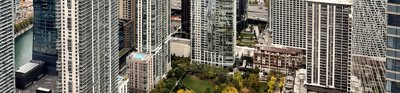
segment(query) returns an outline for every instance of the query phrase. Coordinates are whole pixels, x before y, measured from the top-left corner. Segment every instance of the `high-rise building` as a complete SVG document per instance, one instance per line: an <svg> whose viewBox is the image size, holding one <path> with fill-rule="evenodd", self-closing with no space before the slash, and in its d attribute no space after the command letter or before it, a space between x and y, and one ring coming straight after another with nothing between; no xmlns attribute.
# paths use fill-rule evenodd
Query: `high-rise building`
<svg viewBox="0 0 400 93"><path fill-rule="evenodd" d="M386 92L396 93L400 93L400 67L399 69L400 63L400 0L388 0L387 11L388 22L387 31L387 37L386 64L386 81L387 79L386 86Z"/></svg>
<svg viewBox="0 0 400 93"><path fill-rule="evenodd" d="M120 50L124 48L133 49L137 46L135 46L136 42L136 35L135 31L133 27L133 20L131 20L119 19L119 46L120 44L119 48Z"/></svg>
<svg viewBox="0 0 400 93"><path fill-rule="evenodd" d="M341 92L345 92L349 87L349 76L350 60L349 53L350 55L351 31L351 12L352 4L351 0L334 1L330 0L307 0L307 12L306 16L307 32L307 83L307 89L313 91L325 91L322 89L318 89L321 87L327 88L326 92L332 91Z"/></svg>
<svg viewBox="0 0 400 93"><path fill-rule="evenodd" d="M361 80L361 87L363 87L365 92L369 93L373 92L378 93L383 93L385 90L385 79L384 75L385 69L385 61L386 41L387 23L386 8L387 4L387 0L353 0L352 20L352 24L351 26L352 30L351 37L351 56L350 54L351 60L351 76L355 76L357 79Z"/></svg>
<svg viewBox="0 0 400 93"><path fill-rule="evenodd" d="M170 28L171 20L171 15L170 0L137 0L136 3L137 8L136 9L136 26L135 30L137 31L137 52L144 53L152 57L153 71L154 80L155 84L162 78L166 76L167 72L171 69L171 63L170 46L171 26ZM135 81L134 79L129 81Z"/></svg>
<svg viewBox="0 0 400 93"><path fill-rule="evenodd" d="M131 19L135 17L133 16L135 11L134 8L135 10L134 6L135 8L135 1L137 0L119 0L119 17L117 18L122 19Z"/></svg>
<svg viewBox="0 0 400 93"><path fill-rule="evenodd" d="M301 48L306 48L306 28L305 21L304 21L306 17L306 0L268 0L270 1L269 16L269 27L272 33L273 41L274 44L278 44L286 46Z"/></svg>
<svg viewBox="0 0 400 93"><path fill-rule="evenodd" d="M46 68L48 73L50 74L57 75L56 64L57 59L58 55L58 52L56 48L57 35L58 31L60 31L59 23L58 21L60 20L58 14L59 9L56 5L59 0L33 0L34 11L34 24L35 24L33 28L33 49L32 59L35 60L40 60L45 62Z"/></svg>
<svg viewBox="0 0 400 93"><path fill-rule="evenodd" d="M115 93L129 93L128 90L128 84L129 80L128 76L119 76L117 77L118 85L118 92Z"/></svg>
<svg viewBox="0 0 400 93"><path fill-rule="evenodd" d="M118 1L114 0L61 0L59 4L60 10L60 27L61 29L58 35L57 48L59 51L57 65L58 77L57 92L76 93L91 93L95 92L100 93L113 93L117 91L118 59Z"/></svg>
<svg viewBox="0 0 400 93"><path fill-rule="evenodd" d="M236 12L237 16L236 18L237 22L237 31L239 32L247 28L248 26L247 20L248 14L248 2L250 1L246 0L237 0Z"/></svg>
<svg viewBox="0 0 400 93"><path fill-rule="evenodd" d="M128 70L128 76L131 81L129 81L128 86L129 92L132 93L148 93L153 89L155 82L153 78L154 78L154 72L152 71L157 70L153 68L154 65L152 60L153 60L152 56L147 54L137 52L133 52L135 53L132 53L126 58L128 67L127 72Z"/></svg>
<svg viewBox="0 0 400 93"><path fill-rule="evenodd" d="M190 27L191 27L190 24L190 14L191 8L190 10L191 6L191 0L181 0L181 4L182 10L181 8L182 14L182 18L181 23L182 31L183 31L189 34L190 32L191 34Z"/></svg>
<svg viewBox="0 0 400 93"><path fill-rule="evenodd" d="M332 90L336 91L349 92L355 88L351 83L350 76L353 80L357 79L361 81L362 92L376 92L381 93L385 91L384 83L385 81L384 76L385 46L386 18L385 10L386 2L385 0L339 0L335 1L329 0L308 0L307 7L307 23L307 60L307 89L311 91L317 91Z"/></svg>
<svg viewBox="0 0 400 93"><path fill-rule="evenodd" d="M137 42L136 37L137 33L135 29L133 28L136 28L136 4L137 0L119 0L119 17L118 17L120 20L120 28L122 32L119 33L122 35L123 35L121 39L122 39L122 43L119 44L123 46L119 46L122 48L127 48L132 49L136 48L136 44Z"/></svg>
<svg viewBox="0 0 400 93"><path fill-rule="evenodd" d="M0 0L0 50L0 92L3 93L14 93L16 89L15 88L15 77L14 50L14 25L13 27L14 21L13 22L14 13L13 0Z"/></svg>
<svg viewBox="0 0 400 93"><path fill-rule="evenodd" d="M191 62L194 63L208 64L211 65L224 67L233 66L235 61L234 52L234 47L236 43L236 0L191 0Z"/></svg>
<svg viewBox="0 0 400 93"><path fill-rule="evenodd" d="M20 0L14 0L15 13L18 13L20 10Z"/></svg>

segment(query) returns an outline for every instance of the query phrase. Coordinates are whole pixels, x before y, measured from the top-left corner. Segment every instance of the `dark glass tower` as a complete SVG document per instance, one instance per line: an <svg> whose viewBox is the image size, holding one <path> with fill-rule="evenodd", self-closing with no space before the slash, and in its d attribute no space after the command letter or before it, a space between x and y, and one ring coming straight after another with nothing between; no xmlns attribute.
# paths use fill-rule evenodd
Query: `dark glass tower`
<svg viewBox="0 0 400 93"><path fill-rule="evenodd" d="M34 10L34 16L33 39L33 54L32 59L35 60L40 60L45 62L47 70L48 73L56 75L57 73L56 69L57 53L56 47L57 33L59 29L56 24L60 22L57 22L57 12L56 1L58 0L33 0Z"/></svg>
<svg viewBox="0 0 400 93"><path fill-rule="evenodd" d="M400 0L388 0L387 11L388 22L387 29L387 41L386 60L386 81L387 79L386 88L386 92L393 93L400 93L400 44Z"/></svg>
<svg viewBox="0 0 400 93"><path fill-rule="evenodd" d="M182 27L182 31L186 32L186 33L190 34L191 30L190 32L190 9L191 11L190 6L191 8L190 1L192 0L181 0L181 4L182 10L181 8L182 12L182 21L181 23ZM189 35L185 36L188 38L189 38Z"/></svg>

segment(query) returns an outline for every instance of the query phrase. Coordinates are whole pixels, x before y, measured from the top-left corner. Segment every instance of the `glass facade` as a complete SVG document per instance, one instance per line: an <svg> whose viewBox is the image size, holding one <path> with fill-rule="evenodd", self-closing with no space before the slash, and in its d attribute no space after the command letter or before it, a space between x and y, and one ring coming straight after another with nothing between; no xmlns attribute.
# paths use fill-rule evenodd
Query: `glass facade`
<svg viewBox="0 0 400 93"><path fill-rule="evenodd" d="M400 93L400 0L388 0L389 3L387 7L388 7L387 11L388 15L388 19L387 38L387 46L386 57L387 55L386 64L386 75L385 75L387 80L386 87L387 92L392 93Z"/></svg>
<svg viewBox="0 0 400 93"><path fill-rule="evenodd" d="M388 0L389 3L398 4L400 4L400 0Z"/></svg>
<svg viewBox="0 0 400 93"><path fill-rule="evenodd" d="M56 4L56 0L33 0L34 8L34 16L33 39L33 52L32 59L35 60L39 60L44 61L46 65L47 71L50 74L56 75L57 73L56 69L57 53L58 53L56 49L57 33L59 29L56 24L57 24L56 15L57 11Z"/></svg>

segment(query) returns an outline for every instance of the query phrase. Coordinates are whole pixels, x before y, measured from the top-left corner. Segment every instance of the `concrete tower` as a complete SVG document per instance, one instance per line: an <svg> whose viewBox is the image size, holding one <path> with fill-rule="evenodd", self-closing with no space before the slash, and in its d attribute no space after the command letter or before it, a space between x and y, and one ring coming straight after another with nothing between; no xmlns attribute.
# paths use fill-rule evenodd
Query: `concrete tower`
<svg viewBox="0 0 400 93"><path fill-rule="evenodd" d="M58 43L57 47L59 51L59 55L57 65L58 77L57 92L78 93L91 93L95 92L100 93L113 93L117 91L118 58L118 1L114 0L62 0L59 2L61 23L60 24L61 30L58 35Z"/></svg>
<svg viewBox="0 0 400 93"><path fill-rule="evenodd" d="M14 27L13 25L14 23L13 18L14 20L13 1L15 0L0 0L0 51L0 93L11 93L15 92L15 75L14 46Z"/></svg>

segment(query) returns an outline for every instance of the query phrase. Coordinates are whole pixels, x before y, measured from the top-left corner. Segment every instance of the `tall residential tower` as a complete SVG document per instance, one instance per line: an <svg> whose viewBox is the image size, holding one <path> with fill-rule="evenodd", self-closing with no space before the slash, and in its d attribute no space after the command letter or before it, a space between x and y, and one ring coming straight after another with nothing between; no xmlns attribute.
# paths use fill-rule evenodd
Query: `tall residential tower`
<svg viewBox="0 0 400 93"><path fill-rule="evenodd" d="M136 4L137 0L119 0L119 13L120 25L121 32L119 33L123 35L123 38L121 38L123 42L120 43L121 46L119 47L123 48L127 48L132 49L136 48L136 43L137 41L136 34L137 36L136 31L134 28L136 28Z"/></svg>
<svg viewBox="0 0 400 93"><path fill-rule="evenodd" d="M0 93L11 93L15 92L15 74L14 53L14 29L13 25L14 23L13 19L14 13L13 8L13 1L15 0L0 0Z"/></svg>
<svg viewBox="0 0 400 93"><path fill-rule="evenodd" d="M270 1L269 16L269 27L272 33L273 41L274 44L278 44L286 46L301 48L305 49L306 47L306 27L305 23L306 13L306 0L269 0Z"/></svg>
<svg viewBox="0 0 400 93"><path fill-rule="evenodd" d="M386 12L387 0L353 0L352 22L351 29L352 27L351 40L351 67L350 72L351 70L351 76L354 76L362 82L361 85L364 89L364 92L369 92L381 93L385 91L385 79L384 75L385 69L385 63L386 39L385 35L387 30L387 19ZM349 84L352 86L353 84Z"/></svg>
<svg viewBox="0 0 400 93"><path fill-rule="evenodd" d="M136 3L136 20L137 42L137 48L138 52L143 53L152 58L153 70L152 75L153 73L154 84L155 84L164 77L171 68L170 44L171 29L170 25L171 21L170 15L171 16L170 4L170 0L137 0ZM130 80L130 82L134 82L136 80Z"/></svg>
<svg viewBox="0 0 400 93"><path fill-rule="evenodd" d="M387 11L388 22L387 31L387 46L386 53L387 51L386 62L386 80L387 80L386 84L386 88L387 92L396 93L400 93L400 45L400 0L388 0Z"/></svg>
<svg viewBox="0 0 400 93"><path fill-rule="evenodd" d="M32 59L35 60L40 60L45 62L47 71L50 74L56 75L57 73L56 67L56 63L58 55L58 52L56 48L57 34L60 30L60 26L58 21L60 20L57 15L59 15L59 7L56 6L59 0L33 0L34 11L34 16L33 39L33 50Z"/></svg>
<svg viewBox="0 0 400 93"><path fill-rule="evenodd" d="M61 30L58 35L58 41L57 49L59 50L57 66L58 76L57 92L78 93L113 93L117 91L118 60L118 1L114 0L61 0L60 3L60 24Z"/></svg>
<svg viewBox="0 0 400 93"><path fill-rule="evenodd" d="M385 91L384 65L385 59L385 53L386 45L385 41L386 27L386 0L316 0L308 0L307 5L307 44L307 90L319 91L328 89L333 90L345 92L350 92L361 88L363 92L381 93ZM355 86L352 81L360 81L360 86Z"/></svg>
<svg viewBox="0 0 400 93"><path fill-rule="evenodd" d="M236 44L236 0L192 0L191 3L191 47L191 63L198 63L211 65L224 67L233 66L235 61L234 52L234 47Z"/></svg>
<svg viewBox="0 0 400 93"><path fill-rule="evenodd" d="M346 92L349 86L348 80L349 81L350 58L349 56L350 52L351 34L351 14L352 2L348 0L340 2L327 0L307 0L307 14L306 19L307 31L307 85L308 83L307 89L313 91L324 90L320 87L328 88L332 88L323 92Z"/></svg>

